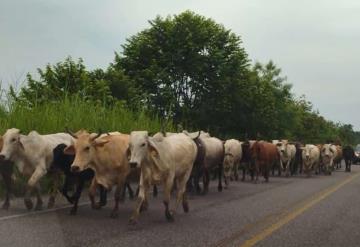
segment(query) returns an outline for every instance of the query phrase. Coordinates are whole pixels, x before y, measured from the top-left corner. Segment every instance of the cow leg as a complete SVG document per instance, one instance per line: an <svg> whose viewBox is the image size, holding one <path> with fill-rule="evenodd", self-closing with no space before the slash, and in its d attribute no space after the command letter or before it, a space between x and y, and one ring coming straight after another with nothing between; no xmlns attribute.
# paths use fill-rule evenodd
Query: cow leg
<svg viewBox="0 0 360 247"><path fill-rule="evenodd" d="M43 200L42 202L41 193L41 188L39 183L38 182L35 186L35 190L37 198L37 202L34 209L37 210L42 210Z"/></svg>
<svg viewBox="0 0 360 247"><path fill-rule="evenodd" d="M238 171L239 167L239 163L237 162L235 162L234 165L234 177L235 181L238 181L239 179Z"/></svg>
<svg viewBox="0 0 360 247"><path fill-rule="evenodd" d="M165 208L165 216L167 220L167 221L172 222L174 221L174 217L173 212L169 210L170 206L171 191L173 186L174 179L174 175L169 175L165 182L164 187L164 201L163 201Z"/></svg>
<svg viewBox="0 0 360 247"><path fill-rule="evenodd" d="M71 181L69 180L71 180L69 176L65 176L65 178L64 183L62 187L61 192L65 198L66 198L68 202L72 204L74 203L73 196L71 198L68 194L69 187L71 183Z"/></svg>
<svg viewBox="0 0 360 247"><path fill-rule="evenodd" d="M124 178L124 181L120 181L117 186L115 191L114 196L115 204L113 209L110 215L111 218L117 218L118 216L118 211L119 203L121 200L122 195L123 195L126 188L125 183L126 183Z"/></svg>
<svg viewBox="0 0 360 247"><path fill-rule="evenodd" d="M52 183L50 191L50 194L48 202L47 208L53 208L55 204L55 200L58 193L58 189L61 183L61 173L58 171L51 171L50 173L49 171L50 178Z"/></svg>
<svg viewBox="0 0 360 247"><path fill-rule="evenodd" d="M286 172L285 176L288 177L290 176L290 160L288 160L287 163L286 168Z"/></svg>
<svg viewBox="0 0 360 247"><path fill-rule="evenodd" d="M30 210L33 208L33 203L31 199L31 193L33 189L36 185L41 177L43 177L46 173L45 165L39 165L35 170L34 172L28 181L25 193L24 202L27 209Z"/></svg>
<svg viewBox="0 0 360 247"><path fill-rule="evenodd" d="M95 176L92 180L89 190L89 196L91 203L91 207L94 209L100 209L102 207L101 203L96 203L95 200L96 193L98 185L97 180L96 182Z"/></svg>
<svg viewBox="0 0 360 247"><path fill-rule="evenodd" d="M210 180L210 176L208 168L207 170L206 168L203 174L203 195L206 195L208 192L209 184Z"/></svg>
<svg viewBox="0 0 360 247"><path fill-rule="evenodd" d="M12 164L2 164L0 167L0 171L3 178L4 183L5 187L5 200L2 206L3 209L8 210L10 206L10 195L12 191L12 176L13 170Z"/></svg>
<svg viewBox="0 0 360 247"><path fill-rule="evenodd" d="M79 178L79 180L77 182L75 193L72 195L71 200L74 205L70 211L70 215L75 215L77 213L78 203L81 196L82 191L84 186L85 181L84 180Z"/></svg>
<svg viewBox="0 0 360 247"><path fill-rule="evenodd" d="M145 195L147 194L149 185L148 184L147 182L146 185L143 178L143 174L142 172L140 176L139 189L138 198L133 212L131 217L129 221L129 224L136 224L139 217L142 205L145 199Z"/></svg>
<svg viewBox="0 0 360 247"><path fill-rule="evenodd" d="M244 165L243 163L241 168L242 170L242 177L241 181L245 181L246 171L245 163Z"/></svg>
<svg viewBox="0 0 360 247"><path fill-rule="evenodd" d="M180 178L178 178L178 188L176 204L174 211L175 213L177 210L177 209L181 202L182 202L183 209L186 214L189 210L189 208L187 199L186 194L186 183L188 176L188 174L186 174Z"/></svg>
<svg viewBox="0 0 360 247"><path fill-rule="evenodd" d="M126 182L126 187L128 191L129 197L131 200L134 199L134 193L131 186L129 182Z"/></svg>
<svg viewBox="0 0 360 247"><path fill-rule="evenodd" d="M222 177L223 165L221 162L218 166L218 190L220 193L223 189L222 182Z"/></svg>
<svg viewBox="0 0 360 247"><path fill-rule="evenodd" d="M153 185L153 197L156 198L158 194L158 192L157 185Z"/></svg>

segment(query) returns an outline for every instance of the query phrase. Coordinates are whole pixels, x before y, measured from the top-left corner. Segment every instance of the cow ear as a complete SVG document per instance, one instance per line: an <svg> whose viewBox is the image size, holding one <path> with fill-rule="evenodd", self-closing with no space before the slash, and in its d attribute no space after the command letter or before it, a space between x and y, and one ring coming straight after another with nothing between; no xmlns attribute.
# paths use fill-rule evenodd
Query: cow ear
<svg viewBox="0 0 360 247"><path fill-rule="evenodd" d="M148 144L148 150L149 150L151 155L155 157L158 157L159 155L158 149L157 148L155 144L152 140L149 139L147 140Z"/></svg>
<svg viewBox="0 0 360 247"><path fill-rule="evenodd" d="M109 140L99 139L101 140L95 140L93 144L95 147L103 147L105 144L109 142Z"/></svg>
<svg viewBox="0 0 360 247"><path fill-rule="evenodd" d="M126 151L126 156L129 161L131 158L131 152L130 147L129 145Z"/></svg>
<svg viewBox="0 0 360 247"><path fill-rule="evenodd" d="M67 155L75 155L75 149L74 145L69 145L71 146L67 146L64 150L63 153Z"/></svg>
<svg viewBox="0 0 360 247"><path fill-rule="evenodd" d="M25 149L21 141L20 140L18 141L21 149L25 150Z"/></svg>

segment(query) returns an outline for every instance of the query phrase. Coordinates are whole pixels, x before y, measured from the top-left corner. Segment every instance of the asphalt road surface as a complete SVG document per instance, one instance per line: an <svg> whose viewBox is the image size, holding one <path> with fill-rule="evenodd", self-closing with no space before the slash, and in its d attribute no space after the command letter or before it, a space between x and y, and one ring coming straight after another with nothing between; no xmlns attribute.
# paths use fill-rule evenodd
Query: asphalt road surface
<svg viewBox="0 0 360 247"><path fill-rule="evenodd" d="M301 176L288 178L280 177L271 177L269 183L233 182L228 190L217 192L216 181L212 182L212 186L207 196L190 196L190 211L187 215L181 210L177 211L175 223L166 223L160 191L158 198L150 198L149 209L141 215L138 225L129 227L128 222L135 201L127 201L121 205L119 218L113 219L109 217L113 201L109 201L106 207L97 211L91 209L85 196L77 216L70 216L68 205L62 200L58 201L56 209L37 212L25 210L22 200L15 200L8 211L0 210L0 246L48 246L192 246L327 246L360 246L360 167L354 165L351 173L345 173L342 168L331 176L315 176L308 178Z"/></svg>

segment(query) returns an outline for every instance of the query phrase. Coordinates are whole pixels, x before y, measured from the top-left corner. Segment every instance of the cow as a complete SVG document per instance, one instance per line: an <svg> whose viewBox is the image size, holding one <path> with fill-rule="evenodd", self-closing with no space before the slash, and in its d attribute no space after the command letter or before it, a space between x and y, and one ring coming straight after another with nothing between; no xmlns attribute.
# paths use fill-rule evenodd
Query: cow
<svg viewBox="0 0 360 247"><path fill-rule="evenodd" d="M89 195L92 208L97 209L101 208L101 203L95 203L96 187L101 184L108 192L112 187L116 185L116 189L114 194L115 204L110 216L114 218L118 217L118 209L121 196L125 187L126 179L131 170L127 158L126 153L129 143L129 135L118 133L114 133L103 135L101 133L89 133L85 130L81 130L74 134L70 132L70 133L75 139L73 144L64 149L64 153L70 155L75 155L75 159L71 165L71 172L81 172L88 168L92 168L96 174L90 186Z"/></svg>
<svg viewBox="0 0 360 247"><path fill-rule="evenodd" d="M238 169L240 162L242 158L242 143L239 141L234 139L230 139L230 140L225 141L224 146L225 151L223 164L224 174L225 185L225 189L227 189L229 185L229 181L233 175L235 180L237 181L238 179Z"/></svg>
<svg viewBox="0 0 360 247"><path fill-rule="evenodd" d="M282 168L280 163L280 159L279 158L278 162L274 162L274 163L271 168L272 170L272 176L276 175L275 174L275 171L277 168L278 172L278 176L281 176ZM277 145L281 143L281 141L279 140L272 140L272 142L271 143L277 146Z"/></svg>
<svg viewBox="0 0 360 247"><path fill-rule="evenodd" d="M51 167L53 169L62 171L64 173L65 177L64 183L61 189L61 192L68 201L70 203L74 205L70 211L70 215L75 215L77 212L79 198L80 198L85 182L93 180L95 174L93 169L89 168L77 173L71 172L71 165L75 159L75 155L64 154L64 150L68 146L62 143L55 147L53 151L53 161ZM107 193L106 189L101 185L99 186L100 194L100 200L99 204L102 206L106 205L106 201ZM74 185L76 188L72 196L69 196L68 192L69 188Z"/></svg>
<svg viewBox="0 0 360 247"><path fill-rule="evenodd" d="M183 211L188 213L189 209L186 193L186 185L191 173L192 169L197 153L197 147L193 140L188 136L182 133L172 135L161 138L154 138L149 136L147 131L132 131L130 135L130 144L127 152L130 164L132 168L140 168L141 172L139 186L139 193L137 202L129 222L131 224L136 224L141 211L147 208L148 200L148 193L149 187L153 184L158 184L162 183L164 186L164 195L165 217L170 222L174 221L174 213L182 201ZM170 210L170 195L175 181L177 189L176 205L173 210Z"/></svg>
<svg viewBox="0 0 360 247"><path fill-rule="evenodd" d="M260 172L262 173L265 179L265 183L269 181L269 175L270 167L272 167L275 163L279 161L279 155L277 151L276 145L273 144L265 141L256 141L252 146L250 149L252 157L253 161L254 159L255 168L256 182L258 181L258 177Z"/></svg>
<svg viewBox="0 0 360 247"><path fill-rule="evenodd" d="M248 140L244 142L243 141L241 145L242 151L242 158L240 162L241 170L242 168L242 177L241 181L245 181L246 173L249 172L251 177L251 180L254 180L254 171L255 169L254 160L252 159L251 150L252 145L257 141L254 140Z"/></svg>
<svg viewBox="0 0 360 247"><path fill-rule="evenodd" d="M339 145L335 145L336 149L336 155L334 159L334 167L335 165L336 169L340 169L341 168L341 164L343 157L343 151L341 146Z"/></svg>
<svg viewBox="0 0 360 247"><path fill-rule="evenodd" d="M295 157L294 164L292 172L292 176L293 175L297 174L298 171L300 175L301 174L303 170L302 152L302 149L303 145L299 142L297 142L295 143L296 151Z"/></svg>
<svg viewBox="0 0 360 247"><path fill-rule="evenodd" d="M350 146L345 146L342 151L343 151L343 155L345 162L346 165L345 170L347 172L351 172L351 165L355 158L355 154L354 149Z"/></svg>
<svg viewBox="0 0 360 247"><path fill-rule="evenodd" d="M320 159L320 152L319 148L315 145L310 144L306 144L305 147L302 147L302 153L303 169L305 174L310 178L311 172L313 169L317 175L318 174Z"/></svg>
<svg viewBox="0 0 360 247"><path fill-rule="evenodd" d="M53 149L59 144L64 143L68 145L74 140L68 133L61 133L45 135L40 135L37 131L32 131L27 135L20 134L20 130L15 128L7 130L1 138L1 143L0 162L7 161L11 161L25 177L29 177L25 192L24 202L27 209L30 210L33 208L33 203L31 199L31 193L34 188L37 196L37 201L35 206L35 210L41 210L43 202L41 196L40 180L47 172L53 159ZM48 208L52 208L55 202L55 198L57 191L53 190L49 198ZM52 173L54 183L58 182L60 177L56 173Z"/></svg>
<svg viewBox="0 0 360 247"><path fill-rule="evenodd" d="M337 149L335 145L331 144L325 144L322 146L321 153L321 159L325 175L326 174L331 175L332 172L334 168L334 159L336 158L337 154Z"/></svg>
<svg viewBox="0 0 360 247"><path fill-rule="evenodd" d="M202 140L202 144L205 148L205 155L202 166L202 171L197 174L199 177L202 173L203 181L203 189L202 194L206 195L208 192L210 180L210 172L214 170L218 173L218 191L222 191L222 179L223 163L225 150L224 152L224 146L223 142L219 139L214 137L211 137L209 133L200 130L200 135L198 138ZM186 130L182 132L192 138L194 138L199 135L199 132L188 133ZM196 179L197 181L200 179Z"/></svg>
<svg viewBox="0 0 360 247"><path fill-rule="evenodd" d="M296 153L296 149L295 145L288 142L288 140L282 140L276 144L277 148L280 158L280 169L284 172L287 177L289 176L292 169L292 167L294 164L295 157Z"/></svg>

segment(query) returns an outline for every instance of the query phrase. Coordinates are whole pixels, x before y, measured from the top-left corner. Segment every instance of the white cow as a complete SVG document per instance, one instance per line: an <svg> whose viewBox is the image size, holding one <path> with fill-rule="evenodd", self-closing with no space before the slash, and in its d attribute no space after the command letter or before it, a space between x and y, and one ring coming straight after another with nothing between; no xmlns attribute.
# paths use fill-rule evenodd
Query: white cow
<svg viewBox="0 0 360 247"><path fill-rule="evenodd" d="M296 152L296 148L294 144L291 144L287 141L289 140L281 140L276 143L277 148L280 158L280 170L281 168L284 173L285 171L286 176L289 176L290 174L290 169L295 159Z"/></svg>
<svg viewBox="0 0 360 247"><path fill-rule="evenodd" d="M37 196L37 203L35 207L36 211L42 209L42 203L39 180L47 173L53 159L53 149L60 144L70 145L74 139L69 134L61 133L46 135L41 135L35 131L31 131L28 135L21 135L19 129L12 128L7 130L1 139L2 146L0 154L0 160L9 161L14 163L22 174L29 178L27 185L24 202L28 210L33 209L33 204L31 198L31 191L35 188ZM56 190L50 195L48 207L53 207L55 200Z"/></svg>
<svg viewBox="0 0 360 247"><path fill-rule="evenodd" d="M233 173L235 180L238 180L238 169L240 162L242 158L242 143L239 141L234 139L230 139L225 142L224 147L225 151L223 164L225 183L225 188L228 188L229 180L229 178L230 180Z"/></svg>
<svg viewBox="0 0 360 247"><path fill-rule="evenodd" d="M331 173L334 167L334 160L337 155L337 149L335 145L331 144L324 144L321 149L321 158L325 174L331 175Z"/></svg>
<svg viewBox="0 0 360 247"><path fill-rule="evenodd" d="M132 224L136 223L141 210L146 206L149 188L153 184L158 184L162 183L164 186L164 194L165 216L168 221L174 221L173 215L180 203L182 202L184 213L189 211L186 195L186 184L190 176L197 153L197 149L196 145L192 139L183 133L173 135L160 138L149 137L147 131L133 131L130 135L130 142L128 152L131 167L136 167L141 169L139 188L139 199L136 205L130 221ZM170 197L174 182L176 182L177 194L176 205L173 210L170 210Z"/></svg>
<svg viewBox="0 0 360 247"><path fill-rule="evenodd" d="M311 169L312 170L314 170L316 174L317 172L319 167L320 157L320 151L318 147L314 145L310 144L306 144L305 147L302 147L302 154L303 166L304 172L308 175L306 176L310 176Z"/></svg>

